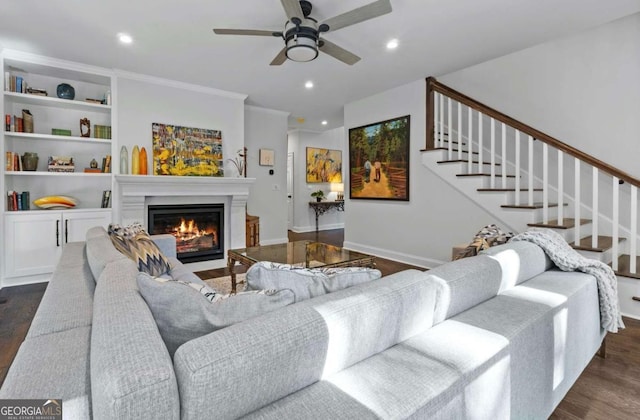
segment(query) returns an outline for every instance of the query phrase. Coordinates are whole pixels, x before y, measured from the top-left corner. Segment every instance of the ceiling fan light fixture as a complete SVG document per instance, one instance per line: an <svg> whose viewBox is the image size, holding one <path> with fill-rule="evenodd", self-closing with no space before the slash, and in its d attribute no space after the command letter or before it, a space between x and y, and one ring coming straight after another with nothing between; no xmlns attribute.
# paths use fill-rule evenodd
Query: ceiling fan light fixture
<svg viewBox="0 0 640 420"><path fill-rule="evenodd" d="M313 39L301 36L297 36L287 41L286 55L288 59L298 62L306 62L314 60L318 55L318 51L316 41Z"/></svg>

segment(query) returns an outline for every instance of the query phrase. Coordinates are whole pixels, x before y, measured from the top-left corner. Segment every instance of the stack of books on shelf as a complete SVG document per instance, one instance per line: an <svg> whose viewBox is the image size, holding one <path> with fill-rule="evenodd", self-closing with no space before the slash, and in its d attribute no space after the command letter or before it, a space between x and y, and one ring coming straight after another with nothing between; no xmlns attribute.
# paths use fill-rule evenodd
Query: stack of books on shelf
<svg viewBox="0 0 640 420"><path fill-rule="evenodd" d="M6 154L5 169L7 171L22 171L23 169L22 164L22 160L18 153L8 151L4 153Z"/></svg>
<svg viewBox="0 0 640 420"><path fill-rule="evenodd" d="M75 167L74 162L72 157L60 156L50 156L48 160L48 169L47 167L48 172L75 172Z"/></svg>
<svg viewBox="0 0 640 420"><path fill-rule="evenodd" d="M111 190L105 190L102 195L101 208L109 208L110 206L110 204Z"/></svg>
<svg viewBox="0 0 640 420"><path fill-rule="evenodd" d="M106 173L110 173L111 171L111 155L107 155L103 158L102 163L101 172Z"/></svg>
<svg viewBox="0 0 640 420"><path fill-rule="evenodd" d="M105 139L111 139L111 126L101 125L94 124L94 138Z"/></svg>
<svg viewBox="0 0 640 420"><path fill-rule="evenodd" d="M21 211L30 210L30 195L29 191L24 191L20 193L15 191L8 191L7 196L7 211Z"/></svg>
<svg viewBox="0 0 640 420"><path fill-rule="evenodd" d="M28 89L26 81L20 76L11 75L10 72L5 72L5 90L11 92L23 93L27 93L27 89Z"/></svg>

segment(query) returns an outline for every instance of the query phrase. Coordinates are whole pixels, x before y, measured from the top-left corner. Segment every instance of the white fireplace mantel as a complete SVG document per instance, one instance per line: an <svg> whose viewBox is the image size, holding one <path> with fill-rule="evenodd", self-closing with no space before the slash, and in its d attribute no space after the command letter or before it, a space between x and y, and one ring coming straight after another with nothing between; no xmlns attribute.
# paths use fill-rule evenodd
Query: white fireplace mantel
<svg viewBox="0 0 640 420"><path fill-rule="evenodd" d="M225 249L245 248L245 223L246 205L251 187L256 178L205 177L158 176L142 175L115 175L114 219L123 224L129 224L136 221L146 223L146 207L150 202L159 203L163 200L178 200L193 203L201 202L205 200L214 200L225 204Z"/></svg>

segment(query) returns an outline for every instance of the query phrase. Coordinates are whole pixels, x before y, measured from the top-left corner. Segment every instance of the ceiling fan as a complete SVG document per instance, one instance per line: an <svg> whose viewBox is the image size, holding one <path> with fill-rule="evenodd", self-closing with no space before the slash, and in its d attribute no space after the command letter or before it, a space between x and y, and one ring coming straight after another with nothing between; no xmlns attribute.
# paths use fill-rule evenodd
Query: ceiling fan
<svg viewBox="0 0 640 420"><path fill-rule="evenodd" d="M329 55L349 65L353 65L360 60L358 56L321 37L322 33L333 31L392 12L390 0L379 0L326 20L320 23L310 15L312 10L312 3L306 0L280 0L288 18L283 31L232 29L213 29L214 33L222 35L237 35L270 36L278 37L284 40L285 45L269 65L281 65L288 59L299 62L313 61L318 55L320 51Z"/></svg>

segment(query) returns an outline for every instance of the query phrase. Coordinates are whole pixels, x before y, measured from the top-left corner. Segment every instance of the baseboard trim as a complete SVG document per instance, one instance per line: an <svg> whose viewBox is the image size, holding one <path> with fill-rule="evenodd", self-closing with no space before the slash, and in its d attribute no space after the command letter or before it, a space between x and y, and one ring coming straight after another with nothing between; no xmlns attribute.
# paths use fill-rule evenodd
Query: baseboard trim
<svg viewBox="0 0 640 420"><path fill-rule="evenodd" d="M413 265L427 269L432 268L445 263L445 261L436 260L413 255L370 246L348 241L344 241L343 247L352 250L391 260Z"/></svg>
<svg viewBox="0 0 640 420"><path fill-rule="evenodd" d="M0 290L7 287L19 286L38 283L47 282L52 278L52 272L47 274L35 275L31 276L17 277L11 277L2 279L1 283Z"/></svg>
<svg viewBox="0 0 640 420"><path fill-rule="evenodd" d="M290 230L295 233L302 233L313 232L316 230L314 225L310 226L293 226ZM344 223L338 223L336 224L329 224L319 225L319 231L339 229L344 229Z"/></svg>
<svg viewBox="0 0 640 420"><path fill-rule="evenodd" d="M281 238L266 240L260 240L260 244L261 246L266 245L272 245L286 243L288 242L288 238L286 237L282 238Z"/></svg>

